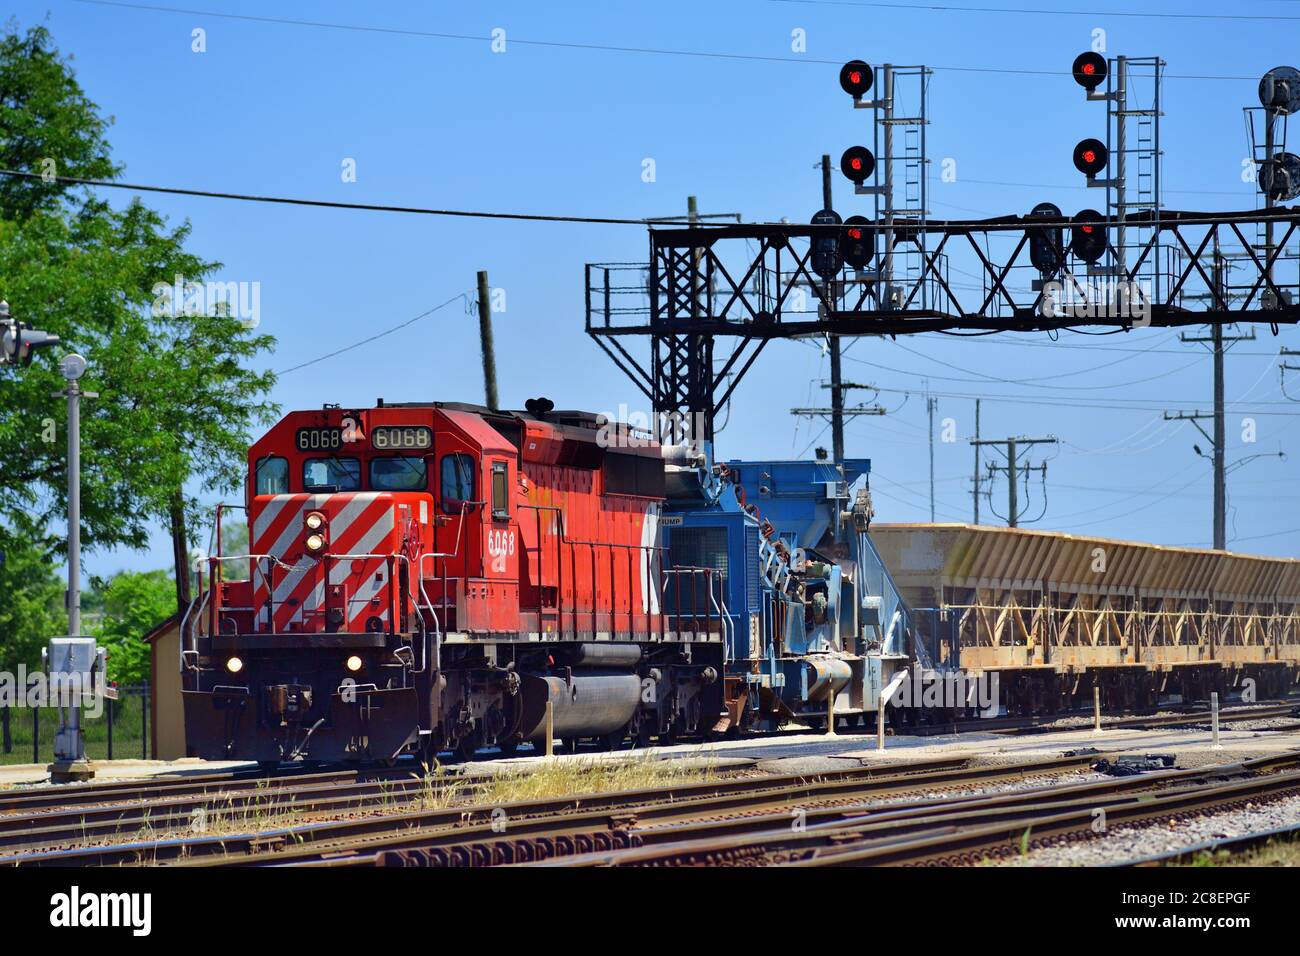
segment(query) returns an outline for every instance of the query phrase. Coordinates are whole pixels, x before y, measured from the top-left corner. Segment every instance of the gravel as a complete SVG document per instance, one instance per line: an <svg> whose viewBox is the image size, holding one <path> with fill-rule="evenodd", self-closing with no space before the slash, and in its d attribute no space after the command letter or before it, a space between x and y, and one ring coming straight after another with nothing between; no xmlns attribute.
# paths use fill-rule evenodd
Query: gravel
<svg viewBox="0 0 1300 956"><path fill-rule="evenodd" d="M1244 808L1200 815L1152 825L1130 825L1115 827L1106 834L1085 842L1053 843L1032 851L1026 856L1001 861L1003 865L1060 866L1093 866L1121 863L1188 848L1202 843L1300 823L1300 795L1274 801L1251 804Z"/></svg>

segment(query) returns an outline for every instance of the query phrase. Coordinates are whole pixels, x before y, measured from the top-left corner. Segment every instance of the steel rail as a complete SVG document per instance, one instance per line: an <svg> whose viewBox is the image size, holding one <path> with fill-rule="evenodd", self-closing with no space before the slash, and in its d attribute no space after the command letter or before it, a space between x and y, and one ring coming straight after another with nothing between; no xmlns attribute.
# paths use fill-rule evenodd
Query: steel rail
<svg viewBox="0 0 1300 956"><path fill-rule="evenodd" d="M822 853L816 852L801 860L791 860L790 865L889 865L927 863L972 863L990 856L1001 857L1034 847L1054 838L1083 839L1098 835L1092 829L1097 819L1092 808L1080 808L1018 820L1014 823L963 829L880 847L850 848ZM1300 792L1300 771L1291 771L1207 787L1197 787L1105 809L1107 825L1150 822L1234 806L1262 799L1273 799Z"/></svg>
<svg viewBox="0 0 1300 956"><path fill-rule="evenodd" d="M909 810L881 812L868 821L827 825L798 832L774 829L723 839L712 837L541 863L560 866L723 864L742 861L779 865L893 865L925 862L974 863L988 855L1004 856L1060 835L1075 839L1092 835L1102 810L1107 825L1154 819L1300 791L1300 770L1287 770L1232 783L1184 785L1165 792L1124 794L1119 781L1113 781L1108 795L1103 787L1062 787L1066 801L1042 801L1042 794L1022 793L1003 794L980 801L963 801L951 809L934 812ZM1280 766L1287 755L1239 764L1199 769L1192 774L1208 781L1216 776ZM1123 779L1144 781L1149 790L1155 775ZM1290 754L1291 764L1300 763L1300 754Z"/></svg>
<svg viewBox="0 0 1300 956"><path fill-rule="evenodd" d="M815 773L743 778L497 804L484 804L394 813L357 820L327 821L261 832L157 840L29 853L0 858L0 865L93 865L169 861L183 858L248 862L282 860L302 846L319 856L370 839L422 840L437 832L480 829L491 833L495 813L502 813L517 826L530 819L552 824L561 816L571 816L590 828L592 818L624 820L658 806L680 807L710 801L731 801L739 805L770 793L846 792L866 786L918 789L983 774L1016 772L1023 767L1074 766L1087 762L1087 756L1004 767L969 768L969 757L946 757L909 764L890 763Z"/></svg>
<svg viewBox="0 0 1300 956"><path fill-rule="evenodd" d="M0 815L0 852L30 851L106 839L121 839L142 833L191 828L196 825L206 828L231 818L249 820L268 814L317 814L379 808L392 804L420 802L450 794L466 798L483 785L483 779L451 778L434 785L430 779L407 771L407 775L379 775L379 779L350 782L345 778L271 787L243 788L233 791L224 787L194 795L172 796L135 802L72 808L17 815Z"/></svg>
<svg viewBox="0 0 1300 956"><path fill-rule="evenodd" d="M216 773L95 782L91 784L48 786L17 789L0 794L0 823L5 820L7 814L74 806L160 799L173 795L200 794L215 788L238 791L286 782L286 784L356 780L367 774L410 774L415 768L360 768L317 772L304 766L290 768L270 773L252 768Z"/></svg>
<svg viewBox="0 0 1300 956"><path fill-rule="evenodd" d="M436 855L448 865L494 865L515 860L516 854L549 853L548 846L577 853L584 844L596 849L603 839L641 832L647 821L671 822L715 817L722 820L761 813L837 803L850 812L860 812L864 798L987 782L994 782L1062 772L1086 766L1096 755L1082 754L1016 764L957 768L951 770L796 785L750 793L667 801L563 815L551 814L520 818L501 808L499 813L471 826L451 830L392 833L381 837L291 849L275 854L222 860L218 863L261 865L372 865L385 862L383 854L401 850Z"/></svg>
<svg viewBox="0 0 1300 956"><path fill-rule="evenodd" d="M643 845L609 852L540 861L532 865L580 866L657 865L686 862L719 863L729 859L769 857L775 852L796 854L826 847L871 842L871 834L890 842L909 832L959 832L962 828L988 824L991 817L1019 824L1026 819L1038 819L1050 808L1059 813L1064 804L1088 813L1089 822L1096 821L1095 810L1104 808L1109 819L1115 806L1147 805L1153 798L1148 791L1170 786L1180 793L1203 792L1207 781L1300 766L1300 750L1226 765L1158 772L1136 776L1005 792L909 802L903 806L861 807L855 811L807 811L799 828L791 827L789 818L767 817L748 821L686 822L676 826L637 829L635 835ZM1290 773L1300 787L1300 770L1273 773L1278 779Z"/></svg>

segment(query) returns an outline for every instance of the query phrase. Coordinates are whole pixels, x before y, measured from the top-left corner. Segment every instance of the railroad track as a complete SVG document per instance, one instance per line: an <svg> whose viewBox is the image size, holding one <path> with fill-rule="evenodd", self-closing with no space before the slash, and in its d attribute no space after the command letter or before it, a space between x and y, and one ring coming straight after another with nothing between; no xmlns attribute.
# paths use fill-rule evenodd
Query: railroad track
<svg viewBox="0 0 1300 956"><path fill-rule="evenodd" d="M501 843L503 831L511 836L529 834L613 832L631 822L672 818L691 813L752 814L762 807L787 806L799 801L856 804L864 798L1060 772L1086 767L1095 755L1083 754L1013 765L971 767L966 757L939 758L908 764L880 764L819 773L735 778L616 792L579 795L492 805L482 804L401 811L357 819L324 821L258 832L156 839L104 845L28 851L0 858L0 864L24 866L133 864L191 861L206 865L322 862L348 863L390 849L441 844L458 848L459 857L472 856L482 847Z"/></svg>
<svg viewBox="0 0 1300 956"><path fill-rule="evenodd" d="M534 862L526 865L573 866L763 865L821 866L862 865L965 865L1016 854L1053 839L1087 839L1096 835L1099 820L1109 826L1161 820L1300 792L1300 751L1231 764L1186 770L1173 770L1103 781L922 802L866 810L854 817L821 819L793 829L788 821L704 822L636 832L640 845Z"/></svg>
<svg viewBox="0 0 1300 956"><path fill-rule="evenodd" d="M1061 720L1076 719L1088 716L1080 711L1039 717L975 719L904 728L904 735L931 736L977 732L1001 734L1056 733L1087 731L1092 725L1084 723L1061 724ZM1103 714L1102 729L1138 729L1206 724L1212 720L1211 710L1202 704L1183 712L1169 714L1108 716ZM1220 722L1224 724L1240 721L1300 717L1300 701L1292 701L1251 705L1220 710Z"/></svg>
<svg viewBox="0 0 1300 956"><path fill-rule="evenodd" d="M0 819L11 813L29 813L48 808L58 809L97 804L146 801L190 794L201 794L219 789L227 791L250 790L287 781L348 782L369 775L409 775L418 772L416 764L383 768L346 768L318 771L315 767L287 765L271 773L256 767L212 773L100 781L90 783L18 788L0 793Z"/></svg>
<svg viewBox="0 0 1300 956"><path fill-rule="evenodd" d="M29 810L22 805L0 810L0 854L97 841L141 838L145 834L173 830L241 825L266 827L278 819L314 814L343 813L414 803L440 803L451 797L469 797L481 784L459 776L438 780L422 777L412 770L345 771L246 781L215 781L198 788L144 788L119 795L99 795L88 805Z"/></svg>

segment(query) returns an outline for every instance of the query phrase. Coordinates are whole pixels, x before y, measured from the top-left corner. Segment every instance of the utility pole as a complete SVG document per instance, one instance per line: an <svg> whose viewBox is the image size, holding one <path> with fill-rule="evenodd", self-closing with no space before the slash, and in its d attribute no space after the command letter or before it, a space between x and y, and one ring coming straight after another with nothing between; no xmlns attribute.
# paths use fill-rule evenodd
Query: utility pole
<svg viewBox="0 0 1300 956"><path fill-rule="evenodd" d="M980 489L980 399L976 398L975 403L975 442L973 443L974 457L973 486L973 523L978 526L980 519L980 511L979 507Z"/></svg>
<svg viewBox="0 0 1300 956"><path fill-rule="evenodd" d="M1184 334L1179 337L1182 342L1207 345L1213 354L1213 413L1164 413L1165 420L1190 420L1212 445L1212 454L1207 456L1213 463L1213 547L1217 550L1226 549L1225 374L1224 359L1226 348L1238 342L1255 340L1253 328L1248 335L1225 336L1222 324L1214 323L1209 336L1190 337ZM1227 310L1225 262L1218 245L1218 236L1215 232L1212 266L1212 290L1208 295L1214 308ZM1213 435L1206 432L1197 422L1207 418L1213 418Z"/></svg>
<svg viewBox="0 0 1300 956"><path fill-rule="evenodd" d="M1019 460L1019 453L1022 446L1059 443L1059 439L1053 436L1033 438L1020 436L1001 439L972 439L971 444L977 447L984 446L991 446L1004 454L1007 464L1003 466L989 464L989 472L1005 472L1008 477L1008 506L1007 519L1009 527L1017 527L1021 517L1017 485L1020 473L1040 470L1045 480L1046 461L1036 466L1026 463L1022 465Z"/></svg>
<svg viewBox="0 0 1300 956"><path fill-rule="evenodd" d="M929 423L929 482L930 504L930 522L934 523L936 519L935 496L935 469L934 446L934 414L937 400L930 396L927 381L926 386L926 400Z"/></svg>
<svg viewBox="0 0 1300 956"><path fill-rule="evenodd" d="M485 390L486 404L489 409L495 411L499 408L498 398L491 313L490 290L487 271L478 271L477 276L478 304L479 323Z"/></svg>
<svg viewBox="0 0 1300 956"><path fill-rule="evenodd" d="M828 347L830 352L832 453L834 463L838 465L843 464L845 455L844 440L844 389L842 383L841 343L838 335L828 335ZM824 153L821 158L822 186L822 208L828 210L833 208L832 186L830 156Z"/></svg>

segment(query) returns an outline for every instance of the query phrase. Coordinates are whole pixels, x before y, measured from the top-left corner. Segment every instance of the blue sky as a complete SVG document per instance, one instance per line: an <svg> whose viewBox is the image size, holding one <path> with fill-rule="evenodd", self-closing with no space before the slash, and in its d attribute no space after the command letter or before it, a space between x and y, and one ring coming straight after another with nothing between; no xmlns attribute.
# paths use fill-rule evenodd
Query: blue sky
<svg viewBox="0 0 1300 956"><path fill-rule="evenodd" d="M1167 208L1254 209L1255 189L1240 176L1247 149L1242 117L1264 69L1295 61L1299 22L947 11L762 0L638 3L193 3L186 13L66 0L10 3L20 26L45 20L92 98L116 121L109 134L128 181L228 191L423 206L638 217L681 214L691 193L704 211L802 222L820 206L818 159L867 138L867 112L852 110L836 84L837 64L850 58L931 65L931 216L963 219L1023 212L1047 200L1069 213L1100 202L1069 162L1077 139L1104 134L1103 113L1066 76L990 70L1063 71L1103 28L1109 54L1160 55L1168 62L1162 134ZM1045 528L1173 544L1210 543L1210 467L1191 448L1205 442L1191 426L1161 422L1162 409L1208 408L1212 384L1209 354L1165 329L1107 337L1022 335L956 341L926 334L899 342L861 338L846 351L845 376L878 385L889 416L851 421L847 453L873 459L877 520L925 520L929 513L925 382L938 398L937 423L952 417L959 442L936 442L937 518L969 521L973 397L981 394L984 436L1054 433L1066 442L1049 456ZM292 208L154 195L145 200L175 220L192 222L194 251L225 263L219 279L261 283L261 328L280 341L270 367L284 370L398 324L472 287L482 267L507 298L495 327L502 404L546 394L562 407L642 408L643 399L583 333L583 263L644 260L648 241L641 227L512 223ZM476 323L459 302L378 341L282 376L274 396L286 409L387 400L482 400ZM790 407L825 402L826 358L814 342L774 343L741 386L717 445L723 457L796 456L830 440L821 425L791 418ZM1266 326L1228 358L1228 462L1256 452L1297 451L1296 407L1280 391L1278 347L1300 348L1295 329L1273 339ZM1300 454L1256 461L1229 476L1229 547L1246 552L1300 554L1300 517L1292 517ZM1234 5L1140 0L1139 12L1300 18L1300 4L1244 0ZM88 555L90 572L166 566L170 551L160 528L150 552ZM765 57L755 60L584 49L581 44ZM845 215L871 211L836 175L836 207ZM369 30L234 20L215 13L317 21ZM1244 416L1257 420L1257 443L1240 442ZM1037 10L1077 11L1086 5L1021 2ZM943 159L956 160L956 181L937 182ZM491 51L493 29L505 29L506 52ZM206 53L191 51L194 29L206 31ZM357 182L341 181L346 159L356 160ZM793 30L805 31L806 53L792 51ZM642 181L643 159L655 160L655 182Z"/></svg>

